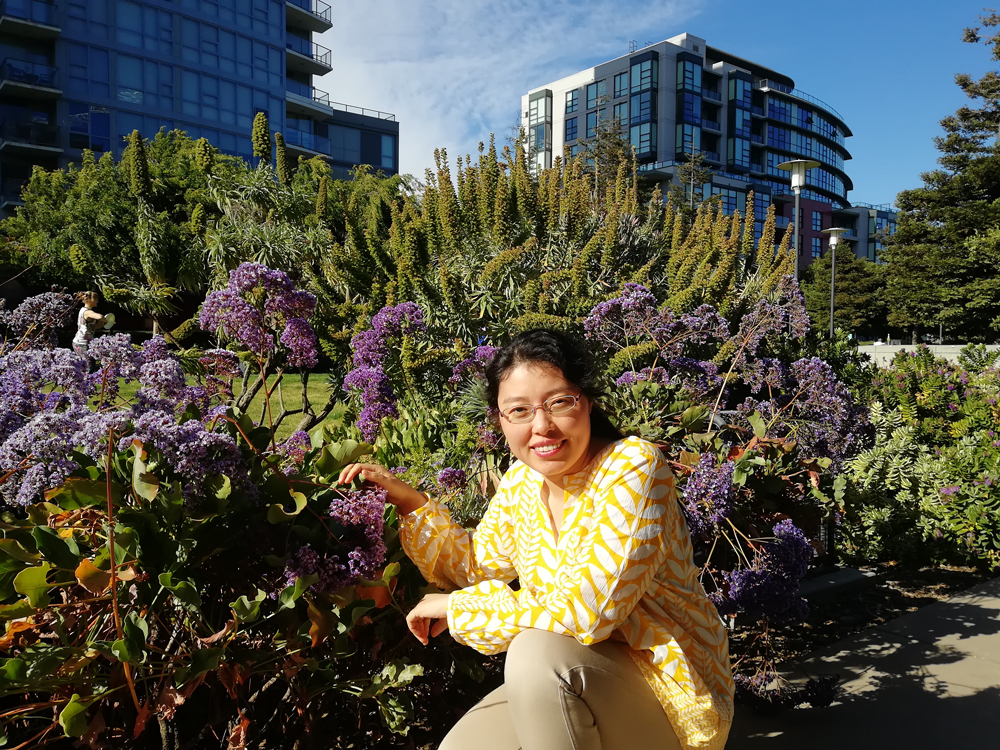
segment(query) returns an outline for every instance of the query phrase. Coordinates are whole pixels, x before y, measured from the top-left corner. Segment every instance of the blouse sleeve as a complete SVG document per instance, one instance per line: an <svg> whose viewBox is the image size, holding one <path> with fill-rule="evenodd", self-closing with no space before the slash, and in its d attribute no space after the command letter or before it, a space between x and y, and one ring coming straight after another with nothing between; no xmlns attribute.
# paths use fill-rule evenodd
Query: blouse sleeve
<svg viewBox="0 0 1000 750"><path fill-rule="evenodd" d="M424 506L400 518L399 526L401 543L407 555L416 565L426 580L441 589L448 590L473 586L483 581L493 580L504 585L517 577L509 549L513 534L513 526L507 505L507 496L501 485L475 531L471 533L453 521L446 505L430 498Z"/></svg>
<svg viewBox="0 0 1000 750"><path fill-rule="evenodd" d="M548 592L534 593L524 586L516 593L499 580L484 580L450 595L447 621L453 638L487 655L505 651L513 637L523 629L535 628L573 636L584 646L604 640L628 618L666 558L668 545L669 505L676 502L676 492L669 467L653 446L647 446L601 489L595 500L591 526L578 545L582 552L559 579L560 586Z"/></svg>

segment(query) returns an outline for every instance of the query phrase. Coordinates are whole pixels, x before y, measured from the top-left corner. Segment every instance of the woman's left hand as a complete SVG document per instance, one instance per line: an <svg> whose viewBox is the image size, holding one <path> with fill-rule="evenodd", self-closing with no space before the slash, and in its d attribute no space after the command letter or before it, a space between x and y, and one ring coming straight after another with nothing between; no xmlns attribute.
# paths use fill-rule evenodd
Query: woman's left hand
<svg viewBox="0 0 1000 750"><path fill-rule="evenodd" d="M406 619L409 630L424 646L428 645L430 637L435 637L448 628L447 611L449 595L445 594L428 594L411 610Z"/></svg>

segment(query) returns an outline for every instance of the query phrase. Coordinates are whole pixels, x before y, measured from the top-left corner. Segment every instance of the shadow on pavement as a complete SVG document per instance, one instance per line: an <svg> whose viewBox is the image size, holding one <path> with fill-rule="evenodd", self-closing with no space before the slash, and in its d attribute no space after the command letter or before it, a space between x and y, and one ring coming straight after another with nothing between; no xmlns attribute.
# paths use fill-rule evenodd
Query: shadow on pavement
<svg viewBox="0 0 1000 750"><path fill-rule="evenodd" d="M821 674L839 674L844 691L837 703L827 709L799 709L768 718L739 705L727 750L856 750L905 748L909 750L972 750L1000 747L1000 597L1000 581L992 581L954 598L925 608L816 652L788 675L793 680Z"/></svg>

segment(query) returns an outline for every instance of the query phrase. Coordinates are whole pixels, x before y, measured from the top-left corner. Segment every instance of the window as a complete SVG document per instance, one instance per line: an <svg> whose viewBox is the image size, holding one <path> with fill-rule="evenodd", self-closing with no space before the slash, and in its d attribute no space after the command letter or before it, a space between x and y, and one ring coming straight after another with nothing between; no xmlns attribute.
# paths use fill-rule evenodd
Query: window
<svg viewBox="0 0 1000 750"><path fill-rule="evenodd" d="M656 101L657 93L654 91L647 91L631 97L631 122L633 125L652 120L656 117Z"/></svg>
<svg viewBox="0 0 1000 750"><path fill-rule="evenodd" d="M745 210L745 194L733 189L711 185L710 196L719 196L719 204L726 215L732 215L736 210Z"/></svg>
<svg viewBox="0 0 1000 750"><path fill-rule="evenodd" d="M598 112L591 112L587 114L587 122L586 137L591 138L595 136L598 122Z"/></svg>
<svg viewBox="0 0 1000 750"><path fill-rule="evenodd" d="M729 96L730 102L738 106L750 109L752 105L752 86L750 82L742 79L731 78L729 81Z"/></svg>
<svg viewBox="0 0 1000 750"><path fill-rule="evenodd" d="M677 153L681 153L692 154L701 150L701 128L696 126L681 124L676 125L676 144L675 148Z"/></svg>
<svg viewBox="0 0 1000 750"><path fill-rule="evenodd" d="M731 135L746 138L751 138L752 119L751 114L748 110L732 108L733 117L732 121L733 131Z"/></svg>
<svg viewBox="0 0 1000 750"><path fill-rule="evenodd" d="M646 154L655 153L657 148L657 127L656 123L646 123L630 127L630 142L638 154Z"/></svg>
<svg viewBox="0 0 1000 750"><path fill-rule="evenodd" d="M812 237L812 245L811 254L813 258L820 258L822 254L822 239L818 237Z"/></svg>
<svg viewBox="0 0 1000 750"><path fill-rule="evenodd" d="M628 72L619 74L615 75L614 80L614 98L619 98L629 96L629 76Z"/></svg>
<svg viewBox="0 0 1000 750"><path fill-rule="evenodd" d="M565 121L565 141L572 141L577 139L578 135L578 118L574 117L575 118L570 118Z"/></svg>
<svg viewBox="0 0 1000 750"><path fill-rule="evenodd" d="M539 95L539 97L530 101L529 106L529 126L533 126L543 124L551 119L551 98Z"/></svg>
<svg viewBox="0 0 1000 750"><path fill-rule="evenodd" d="M701 125L702 100L700 96L689 93L684 93L680 95L681 103L681 119L685 122L696 125Z"/></svg>
<svg viewBox="0 0 1000 750"><path fill-rule="evenodd" d="M80 149L88 149L95 152L107 152L111 150L110 109L69 101L68 106L70 129L69 148Z"/></svg>
<svg viewBox="0 0 1000 750"><path fill-rule="evenodd" d="M116 7L116 38L122 44L168 55L173 55L173 15L168 11L160 10L126 0L119 0ZM197 28L199 23L182 19L182 24L190 24ZM211 63L214 67L218 66L217 59Z"/></svg>
<svg viewBox="0 0 1000 750"><path fill-rule="evenodd" d="M658 59L654 59L631 65L631 93L635 94L641 91L658 88Z"/></svg>
<svg viewBox="0 0 1000 750"><path fill-rule="evenodd" d="M395 138L391 135L382 134L381 139L381 167L387 169L396 169L395 148ZM331 151L332 149L332 140L331 142Z"/></svg>
<svg viewBox="0 0 1000 750"><path fill-rule="evenodd" d="M740 138L728 138L728 144L727 159L730 167L750 168L750 141Z"/></svg>
<svg viewBox="0 0 1000 750"><path fill-rule="evenodd" d="M700 95L702 90L702 67L696 63L680 60L677 63L677 88L686 90L696 94Z"/></svg>
<svg viewBox="0 0 1000 750"><path fill-rule="evenodd" d="M815 231L820 231L823 229L822 224L822 213L818 211L812 211L812 229Z"/></svg>
<svg viewBox="0 0 1000 750"><path fill-rule="evenodd" d="M67 7L67 30L82 38L106 40L109 35L109 29L108 4L107 0L68 0Z"/></svg>
<svg viewBox="0 0 1000 750"><path fill-rule="evenodd" d="M603 102L606 98L606 80L602 80L594 83L588 84L587 89L587 109L593 109Z"/></svg>
<svg viewBox="0 0 1000 750"><path fill-rule="evenodd" d="M108 50L79 44L67 43L66 47L68 67L68 92L74 95L110 98L110 67Z"/></svg>
<svg viewBox="0 0 1000 750"><path fill-rule="evenodd" d="M574 90L566 93L566 113L576 112L578 110L579 90Z"/></svg>
<svg viewBox="0 0 1000 750"><path fill-rule="evenodd" d="M129 103L170 110L174 108L174 66L161 64L148 60L119 53L116 61L117 81L117 100Z"/></svg>
<svg viewBox="0 0 1000 750"><path fill-rule="evenodd" d="M621 103L615 104L613 110L613 118L618 121L619 125L625 126L629 121L629 105L627 101Z"/></svg>

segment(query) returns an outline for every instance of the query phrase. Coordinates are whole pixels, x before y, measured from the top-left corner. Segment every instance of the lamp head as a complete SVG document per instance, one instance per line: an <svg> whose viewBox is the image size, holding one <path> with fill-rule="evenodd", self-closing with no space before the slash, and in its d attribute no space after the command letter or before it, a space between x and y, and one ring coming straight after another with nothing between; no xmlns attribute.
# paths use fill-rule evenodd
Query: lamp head
<svg viewBox="0 0 1000 750"><path fill-rule="evenodd" d="M849 228L837 227L833 227L821 231L829 236L829 244L831 248L837 247L843 234L850 232Z"/></svg>
<svg viewBox="0 0 1000 750"><path fill-rule="evenodd" d="M798 192L806 184L806 171L820 166L820 162L812 160L797 159L779 163L776 168L791 172L791 186L794 191Z"/></svg>

